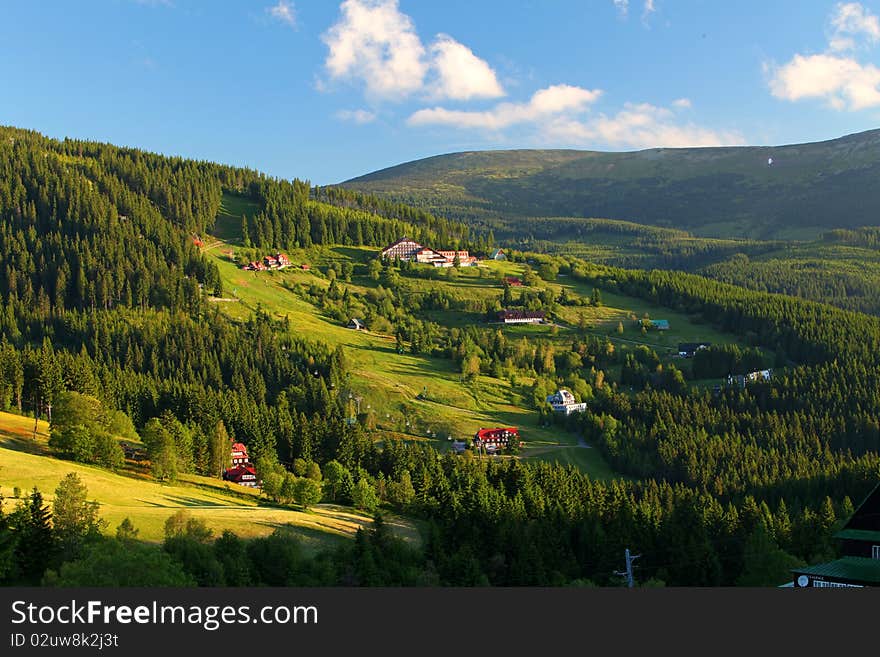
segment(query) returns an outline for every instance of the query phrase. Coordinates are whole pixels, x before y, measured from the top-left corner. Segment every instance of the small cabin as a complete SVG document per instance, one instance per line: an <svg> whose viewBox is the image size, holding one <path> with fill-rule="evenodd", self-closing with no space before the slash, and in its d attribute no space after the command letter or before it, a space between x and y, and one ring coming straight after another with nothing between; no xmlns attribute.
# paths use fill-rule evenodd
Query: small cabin
<svg viewBox="0 0 880 657"><path fill-rule="evenodd" d="M357 330L366 330L364 323L360 319L352 318L347 325L347 328Z"/></svg>

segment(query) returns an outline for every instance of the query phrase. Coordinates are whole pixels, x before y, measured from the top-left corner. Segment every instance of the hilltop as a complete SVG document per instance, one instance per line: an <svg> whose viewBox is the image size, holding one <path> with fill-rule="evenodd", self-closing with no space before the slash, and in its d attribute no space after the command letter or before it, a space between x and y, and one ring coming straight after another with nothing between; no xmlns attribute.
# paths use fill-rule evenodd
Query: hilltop
<svg viewBox="0 0 880 657"><path fill-rule="evenodd" d="M820 142L774 146L699 148L657 148L632 152L606 152L567 150L527 150L473 151L447 154L405 163L346 181L340 186L416 205L436 213L528 235L525 217L601 217L685 230L704 236L765 239L814 237L826 229L856 227L876 223L880 194L874 184L880 171L880 129Z"/></svg>

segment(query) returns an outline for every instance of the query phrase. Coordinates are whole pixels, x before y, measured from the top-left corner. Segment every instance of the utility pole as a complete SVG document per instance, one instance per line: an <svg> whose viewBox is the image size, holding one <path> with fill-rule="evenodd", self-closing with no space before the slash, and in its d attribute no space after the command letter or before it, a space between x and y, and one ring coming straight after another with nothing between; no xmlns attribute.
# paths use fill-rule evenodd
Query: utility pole
<svg viewBox="0 0 880 657"><path fill-rule="evenodd" d="M626 577L628 588L634 588L633 567L633 560L640 558L641 555L631 555L630 551L627 547L625 550L625 557L626 571L615 571L615 574L621 576Z"/></svg>

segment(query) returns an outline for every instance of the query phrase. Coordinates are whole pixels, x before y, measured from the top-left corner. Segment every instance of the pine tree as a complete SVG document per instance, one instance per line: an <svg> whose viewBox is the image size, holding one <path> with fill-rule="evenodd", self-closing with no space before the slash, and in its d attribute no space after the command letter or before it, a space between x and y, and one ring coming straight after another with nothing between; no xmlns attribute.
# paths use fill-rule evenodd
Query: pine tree
<svg viewBox="0 0 880 657"><path fill-rule="evenodd" d="M11 522L17 534L15 556L21 576L26 583L37 584L46 569L54 560L57 550L57 545L51 523L52 514L48 506L44 504L42 494L35 486L28 499L20 503L13 515Z"/></svg>

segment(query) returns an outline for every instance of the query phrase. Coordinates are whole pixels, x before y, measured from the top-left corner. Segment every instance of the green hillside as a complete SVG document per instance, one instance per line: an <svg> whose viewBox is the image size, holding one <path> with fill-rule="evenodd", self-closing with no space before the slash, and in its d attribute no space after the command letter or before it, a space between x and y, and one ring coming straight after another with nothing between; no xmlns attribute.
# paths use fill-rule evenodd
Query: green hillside
<svg viewBox="0 0 880 657"><path fill-rule="evenodd" d="M108 523L106 531L112 535L124 518L129 518L139 531L139 538L149 542L161 542L166 519L180 509L186 509L192 517L203 521L217 536L227 529L244 538L270 535L276 528L284 528L311 551L333 545L340 539L353 537L358 528L369 526L372 518L357 512L332 505L320 505L307 512L265 504L258 491L235 486L207 477L188 475L175 484L160 483L130 467L117 474L98 467L52 458L47 450L48 424L40 420L35 440L33 436L33 419L0 412L0 492L10 503L17 488L23 497L36 486L50 503L55 489L64 476L72 472L78 474L88 488L89 498L98 501L101 515ZM412 540L416 530L409 524L394 518L392 525L399 534Z"/></svg>
<svg viewBox="0 0 880 657"><path fill-rule="evenodd" d="M823 142L778 146L707 148L665 148L616 153L585 151L532 150L465 152L438 156L395 166L344 182L342 186L408 202L451 217L506 226L528 234L529 228L516 217L604 217L688 230L703 236L799 239L813 237L824 229L877 224L880 195L875 183L880 170L880 131L875 130Z"/></svg>
<svg viewBox="0 0 880 657"><path fill-rule="evenodd" d="M256 272L243 270L232 261L241 258L241 237L228 227L236 225L235 213L248 211L237 198L225 195L214 235L202 250L217 265L227 297L213 300L223 314L243 322L257 309L286 324L293 335L314 336L329 345L343 348L352 374L350 390L360 398L361 421L377 429L380 437L427 442L444 452L449 446L449 435L458 440L470 438L478 428L492 426L518 426L526 445L523 457L574 465L594 478L607 479L614 474L597 450L579 446L577 434L558 426L543 426L531 396L536 376L527 369L518 370L512 377L495 375L485 368L474 380L463 380L460 369L451 359L433 355L396 351L392 325L368 303L384 284L367 276L368 263L378 258L378 248L328 246L288 251L293 264L309 264L308 272L297 266L278 271ZM551 344L559 355L570 349L573 340L589 337L610 341L621 353L642 345L656 351L668 365L679 342L704 341L722 345L741 341L681 312L605 289L601 306L579 305L557 307L555 325L503 327L507 340ZM393 291L409 305L437 295L471 308L500 300L503 291L502 276L524 276L526 263L485 261L478 267L443 272L418 269L401 275ZM456 309L422 309L412 312L412 317L435 324L440 331L469 329L492 334L498 327L489 325L481 312ZM349 317L326 305L330 282L350 298L349 307L356 316L365 310L371 331L355 331L345 327ZM555 298L564 293L571 299L588 299L593 287L571 277L561 276L555 281L540 280L535 290L550 290ZM646 316L670 320L670 330L643 334L634 319ZM351 280L340 284L336 272L343 262L352 265ZM621 370L619 363L608 370L609 381L617 381Z"/></svg>

